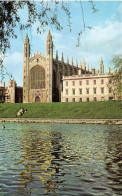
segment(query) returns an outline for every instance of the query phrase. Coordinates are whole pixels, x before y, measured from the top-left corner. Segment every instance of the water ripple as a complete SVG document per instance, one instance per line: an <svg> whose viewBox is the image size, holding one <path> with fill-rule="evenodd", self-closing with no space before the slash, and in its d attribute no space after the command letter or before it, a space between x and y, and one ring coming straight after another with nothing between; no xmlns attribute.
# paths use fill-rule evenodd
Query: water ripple
<svg viewBox="0 0 122 196"><path fill-rule="evenodd" d="M122 154L121 150L122 146L122 135L120 126L100 125L83 125L37 124L26 124L6 123L6 130L1 129L2 125L0 123L0 195L41 195L50 195L57 196L61 195L66 196L70 195L97 196L111 196L122 195L122 187L121 189L122 177L121 173L122 165Z"/></svg>

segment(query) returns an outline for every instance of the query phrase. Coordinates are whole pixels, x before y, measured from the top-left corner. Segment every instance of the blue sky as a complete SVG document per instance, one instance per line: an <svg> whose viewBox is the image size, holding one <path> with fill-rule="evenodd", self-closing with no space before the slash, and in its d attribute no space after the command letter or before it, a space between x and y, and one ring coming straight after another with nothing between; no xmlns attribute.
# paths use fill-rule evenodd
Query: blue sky
<svg viewBox="0 0 122 196"><path fill-rule="evenodd" d="M65 62L68 55L69 59L69 62L71 62L71 58L73 55L74 63L78 60L78 65L83 61L83 57L85 60L87 65L91 66L91 65L97 69L99 65L100 56L102 57L104 62L105 70L108 65L111 58L114 55L122 54L122 2L118 1L95 1L96 8L99 10L97 13L93 14L91 8L90 3L86 1L82 1L82 6L83 6L85 22L86 26L90 26L94 28L91 30L87 29L81 36L81 43L80 47L76 47L77 41L77 35L79 31L83 29L83 25L82 14L80 4L80 2L68 1L68 5L71 12L72 31L70 34L67 24L67 20L62 11L59 12L60 16L60 19L63 24L64 29L60 32L55 30L54 28L50 27L47 28L45 33L40 35L36 33L36 28L39 23L35 24L31 30L27 31L30 39L31 47L31 54L35 54L37 50L45 55L46 38L49 28L50 28L53 37L54 47L54 58L57 49L59 53L59 59L63 51ZM7 56L3 64L7 67L8 71L12 73L14 78L19 86L22 86L22 82L23 80L22 76L23 70L23 43L26 31L20 32L17 27L16 30L18 37L17 39L11 39L11 49L7 51ZM26 20L27 13L26 9L20 12L22 19L22 21ZM5 80L7 86L8 79L9 79L6 75Z"/></svg>

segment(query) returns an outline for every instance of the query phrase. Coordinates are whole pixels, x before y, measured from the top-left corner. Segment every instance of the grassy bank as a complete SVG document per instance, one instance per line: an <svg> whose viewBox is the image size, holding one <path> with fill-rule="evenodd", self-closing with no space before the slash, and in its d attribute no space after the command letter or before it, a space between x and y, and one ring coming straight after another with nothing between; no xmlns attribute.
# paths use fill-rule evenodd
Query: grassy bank
<svg viewBox="0 0 122 196"><path fill-rule="evenodd" d="M121 110L122 106L121 102L119 101L109 101L105 102L94 102L74 103L31 103L25 104L21 103L11 104L0 104L0 118L15 118L18 111L22 108L23 108L28 111L21 117L18 118L58 118L67 119L71 118L76 119L76 118L87 119L96 119L94 118L102 119L109 118L107 119L116 118L121 118L122 116Z"/></svg>

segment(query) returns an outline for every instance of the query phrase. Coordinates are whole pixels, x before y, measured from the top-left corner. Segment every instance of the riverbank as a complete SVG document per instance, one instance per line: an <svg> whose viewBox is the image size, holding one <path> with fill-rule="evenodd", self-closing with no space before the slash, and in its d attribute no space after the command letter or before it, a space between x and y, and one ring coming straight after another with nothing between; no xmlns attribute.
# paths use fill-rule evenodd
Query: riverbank
<svg viewBox="0 0 122 196"><path fill-rule="evenodd" d="M0 118L0 122L3 123L7 122L12 123L53 123L68 124L105 124L108 125L106 124L110 125L108 124L113 125L122 125L122 119L48 119L32 118Z"/></svg>
<svg viewBox="0 0 122 196"><path fill-rule="evenodd" d="M18 118L31 118L36 119L34 118L43 119L71 119L72 122L72 119L121 119L122 115L122 111L121 110L122 106L122 102L120 101L103 101L101 102L89 102L61 103L62 102L56 103L16 103L10 104L12 103L6 104L0 104L0 118L16 118L17 113L22 109L26 112L21 116Z"/></svg>

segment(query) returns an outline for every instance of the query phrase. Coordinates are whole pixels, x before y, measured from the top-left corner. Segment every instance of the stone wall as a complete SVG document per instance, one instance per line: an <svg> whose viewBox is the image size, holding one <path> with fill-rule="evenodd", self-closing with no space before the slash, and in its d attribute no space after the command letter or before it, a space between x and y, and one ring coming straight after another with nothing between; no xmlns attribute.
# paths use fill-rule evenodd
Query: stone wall
<svg viewBox="0 0 122 196"><path fill-rule="evenodd" d="M32 118L0 118L0 122L6 123L4 122L9 122L14 123L12 122L19 123L53 123L68 124L97 124L110 125L108 124L115 125L122 125L122 119L48 119Z"/></svg>

